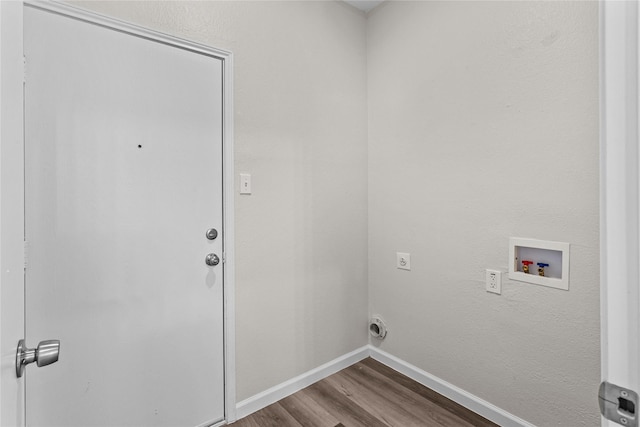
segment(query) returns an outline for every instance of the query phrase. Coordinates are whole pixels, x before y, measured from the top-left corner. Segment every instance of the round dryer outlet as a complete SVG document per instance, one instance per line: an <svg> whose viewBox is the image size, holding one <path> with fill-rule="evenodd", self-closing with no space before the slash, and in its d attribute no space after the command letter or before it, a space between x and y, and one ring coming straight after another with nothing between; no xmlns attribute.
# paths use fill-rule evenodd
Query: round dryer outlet
<svg viewBox="0 0 640 427"><path fill-rule="evenodd" d="M380 339L384 339L387 333L387 329L386 325L382 319L378 316L373 316L369 323L369 330L371 335L376 338Z"/></svg>

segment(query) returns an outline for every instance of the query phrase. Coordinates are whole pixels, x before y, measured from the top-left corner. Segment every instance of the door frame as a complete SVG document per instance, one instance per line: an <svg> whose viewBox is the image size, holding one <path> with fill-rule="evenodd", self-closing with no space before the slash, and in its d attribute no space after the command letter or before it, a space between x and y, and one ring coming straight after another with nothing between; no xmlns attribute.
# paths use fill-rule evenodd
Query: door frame
<svg viewBox="0 0 640 427"><path fill-rule="evenodd" d="M600 219L601 323L601 379L605 381L640 392L640 374L637 367L640 357L639 343L640 321L640 152L638 144L639 106L639 42L638 37L640 9L637 2L600 1ZM602 426L614 426L619 425L602 418Z"/></svg>
<svg viewBox="0 0 640 427"><path fill-rule="evenodd" d="M222 424L235 421L236 417L235 326L235 287L234 178L233 67L233 54L229 51L203 45L54 1L0 1L0 426L24 426L24 378L17 379L15 373L15 351L18 340L24 338L24 214L24 92L23 13L24 7L34 7L106 27L135 36L149 39L194 52L217 57L223 61L223 154L222 158L223 178L223 261L225 265L223 282L224 354L224 397L225 419Z"/></svg>

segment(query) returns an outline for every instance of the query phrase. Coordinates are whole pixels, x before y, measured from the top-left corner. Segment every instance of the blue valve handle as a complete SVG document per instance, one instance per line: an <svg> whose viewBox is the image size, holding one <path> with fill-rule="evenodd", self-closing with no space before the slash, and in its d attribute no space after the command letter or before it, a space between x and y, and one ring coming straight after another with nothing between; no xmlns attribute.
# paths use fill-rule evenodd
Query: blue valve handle
<svg viewBox="0 0 640 427"><path fill-rule="evenodd" d="M547 263L538 263L536 264L540 267L547 267L550 265Z"/></svg>

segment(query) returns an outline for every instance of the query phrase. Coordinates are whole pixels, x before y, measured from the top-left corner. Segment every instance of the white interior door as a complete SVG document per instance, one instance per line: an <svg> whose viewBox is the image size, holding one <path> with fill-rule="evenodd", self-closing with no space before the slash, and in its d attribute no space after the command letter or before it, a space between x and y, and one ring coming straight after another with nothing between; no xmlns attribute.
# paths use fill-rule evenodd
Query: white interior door
<svg viewBox="0 0 640 427"><path fill-rule="evenodd" d="M216 423L224 418L222 211L222 63L221 59L26 5L24 26L26 67L25 108L25 231L28 248L26 275L26 342L32 348L41 340L60 339L61 347L59 362L40 369L31 364L26 370L26 423L31 426L191 426ZM215 252L221 260L217 266L205 265L205 255ZM216 228L219 237L211 241L204 236L208 228Z"/></svg>

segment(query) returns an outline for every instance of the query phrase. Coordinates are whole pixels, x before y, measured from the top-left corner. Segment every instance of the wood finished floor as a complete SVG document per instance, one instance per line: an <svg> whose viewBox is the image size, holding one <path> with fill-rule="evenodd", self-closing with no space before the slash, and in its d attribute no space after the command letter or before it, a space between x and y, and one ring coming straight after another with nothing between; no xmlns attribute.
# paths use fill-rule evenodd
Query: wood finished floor
<svg viewBox="0 0 640 427"><path fill-rule="evenodd" d="M424 426L472 426L485 427L497 425L375 360L368 358L234 423L232 427L401 427Z"/></svg>

